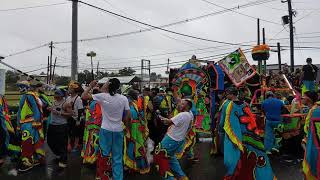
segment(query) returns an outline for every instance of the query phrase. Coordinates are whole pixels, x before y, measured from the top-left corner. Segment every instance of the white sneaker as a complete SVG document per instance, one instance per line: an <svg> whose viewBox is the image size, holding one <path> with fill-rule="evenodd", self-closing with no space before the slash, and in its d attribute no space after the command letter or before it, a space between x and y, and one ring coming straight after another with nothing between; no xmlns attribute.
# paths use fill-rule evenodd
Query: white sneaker
<svg viewBox="0 0 320 180"><path fill-rule="evenodd" d="M59 162L58 165L60 168L66 168L67 166L67 164L65 163Z"/></svg>

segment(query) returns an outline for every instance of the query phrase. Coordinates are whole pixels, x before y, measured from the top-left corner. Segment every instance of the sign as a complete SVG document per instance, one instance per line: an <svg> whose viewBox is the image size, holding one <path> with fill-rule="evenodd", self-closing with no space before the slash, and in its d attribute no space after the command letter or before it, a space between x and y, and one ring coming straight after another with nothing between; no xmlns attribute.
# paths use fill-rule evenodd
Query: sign
<svg viewBox="0 0 320 180"><path fill-rule="evenodd" d="M230 79L235 86L238 87L247 80L254 76L256 74L256 70L250 65L241 49L238 49L227 56L218 62L220 66L225 73Z"/></svg>

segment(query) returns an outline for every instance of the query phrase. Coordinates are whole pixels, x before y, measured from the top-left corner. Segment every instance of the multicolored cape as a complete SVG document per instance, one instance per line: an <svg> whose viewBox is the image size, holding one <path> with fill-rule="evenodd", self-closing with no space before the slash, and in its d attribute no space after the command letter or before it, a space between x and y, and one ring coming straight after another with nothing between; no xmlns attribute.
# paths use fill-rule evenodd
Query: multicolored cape
<svg viewBox="0 0 320 180"><path fill-rule="evenodd" d="M305 128L307 131L306 148L303 163L303 170L305 177L306 180L315 180L320 179L320 106L316 105L310 110L309 116L309 120L305 122L309 124Z"/></svg>
<svg viewBox="0 0 320 180"><path fill-rule="evenodd" d="M43 149L44 140L43 125L43 115L41 101L38 96L36 92L28 92L22 95L20 101L17 119L18 123L18 127L21 131L22 136L21 149L21 153L22 161L28 164L28 166L32 166L34 160L44 160L45 152Z"/></svg>
<svg viewBox="0 0 320 180"><path fill-rule="evenodd" d="M126 166L132 170L142 174L148 173L150 170L146 155L146 151L145 144L147 137L145 132L147 128L146 123L146 122L143 118L143 114L139 113L139 110L137 105L136 102L132 102L132 105L130 105L131 117L132 117L130 127L126 129L125 141L124 146L125 146L124 151L124 162L125 166Z"/></svg>
<svg viewBox="0 0 320 180"><path fill-rule="evenodd" d="M178 69L171 69L169 74L170 84L175 94L183 98L187 97L193 100L195 104L195 108L198 112L195 116L195 126L196 132L210 134L212 127L215 127L215 123L214 119L215 113L215 90L224 90L224 74L220 66L210 63L208 65L202 66L200 64L193 62L188 62Z"/></svg>
<svg viewBox="0 0 320 180"><path fill-rule="evenodd" d="M102 119L102 114L100 105L94 100L92 100L88 108L86 110L86 121L83 141L83 148L81 152L81 156L83 157L83 163L86 164L94 164L96 161L98 157L99 151L99 135Z"/></svg>
<svg viewBox="0 0 320 180"><path fill-rule="evenodd" d="M262 138L258 135L260 134L255 121L255 116L251 112L249 107L246 103L238 102L230 102L224 106L222 111L223 111L222 117L224 120L223 124L223 128L225 133L224 140L224 163L227 169L227 174L224 179L235 179L257 180L261 179L266 180L270 180L275 179L268 157L265 152Z"/></svg>
<svg viewBox="0 0 320 180"><path fill-rule="evenodd" d="M1 142L0 143L0 155L3 155L18 156L20 153L21 148L20 147L17 143L16 137L15 130L10 120L10 118L8 106L6 99L5 100L4 96L0 95L0 124L1 132L4 134L0 134L4 137L0 138L5 141Z"/></svg>

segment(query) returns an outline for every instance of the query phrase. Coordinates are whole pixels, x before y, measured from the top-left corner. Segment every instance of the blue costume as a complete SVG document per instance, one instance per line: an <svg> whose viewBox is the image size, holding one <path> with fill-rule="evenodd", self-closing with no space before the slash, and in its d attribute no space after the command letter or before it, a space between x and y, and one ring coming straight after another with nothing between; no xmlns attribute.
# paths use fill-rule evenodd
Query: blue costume
<svg viewBox="0 0 320 180"><path fill-rule="evenodd" d="M271 180L275 178L270 164L269 159L265 152L263 143L262 139L259 135L260 133L257 127L255 120L255 116L250 110L247 104L238 101L236 102L230 102L224 105L222 109L221 121L219 121L223 124L224 136L224 163L227 169L227 173L224 179L235 179L258 180Z"/></svg>

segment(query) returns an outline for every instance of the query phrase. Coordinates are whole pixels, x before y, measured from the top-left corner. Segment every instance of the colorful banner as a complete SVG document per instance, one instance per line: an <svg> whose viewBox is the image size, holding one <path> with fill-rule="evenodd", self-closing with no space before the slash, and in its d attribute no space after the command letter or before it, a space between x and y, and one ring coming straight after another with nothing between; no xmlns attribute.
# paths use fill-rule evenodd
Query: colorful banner
<svg viewBox="0 0 320 180"><path fill-rule="evenodd" d="M230 79L235 86L237 87L239 86L247 80L254 76L256 73L255 69L250 65L241 49L238 49L227 56L218 62L223 71L227 74Z"/></svg>

